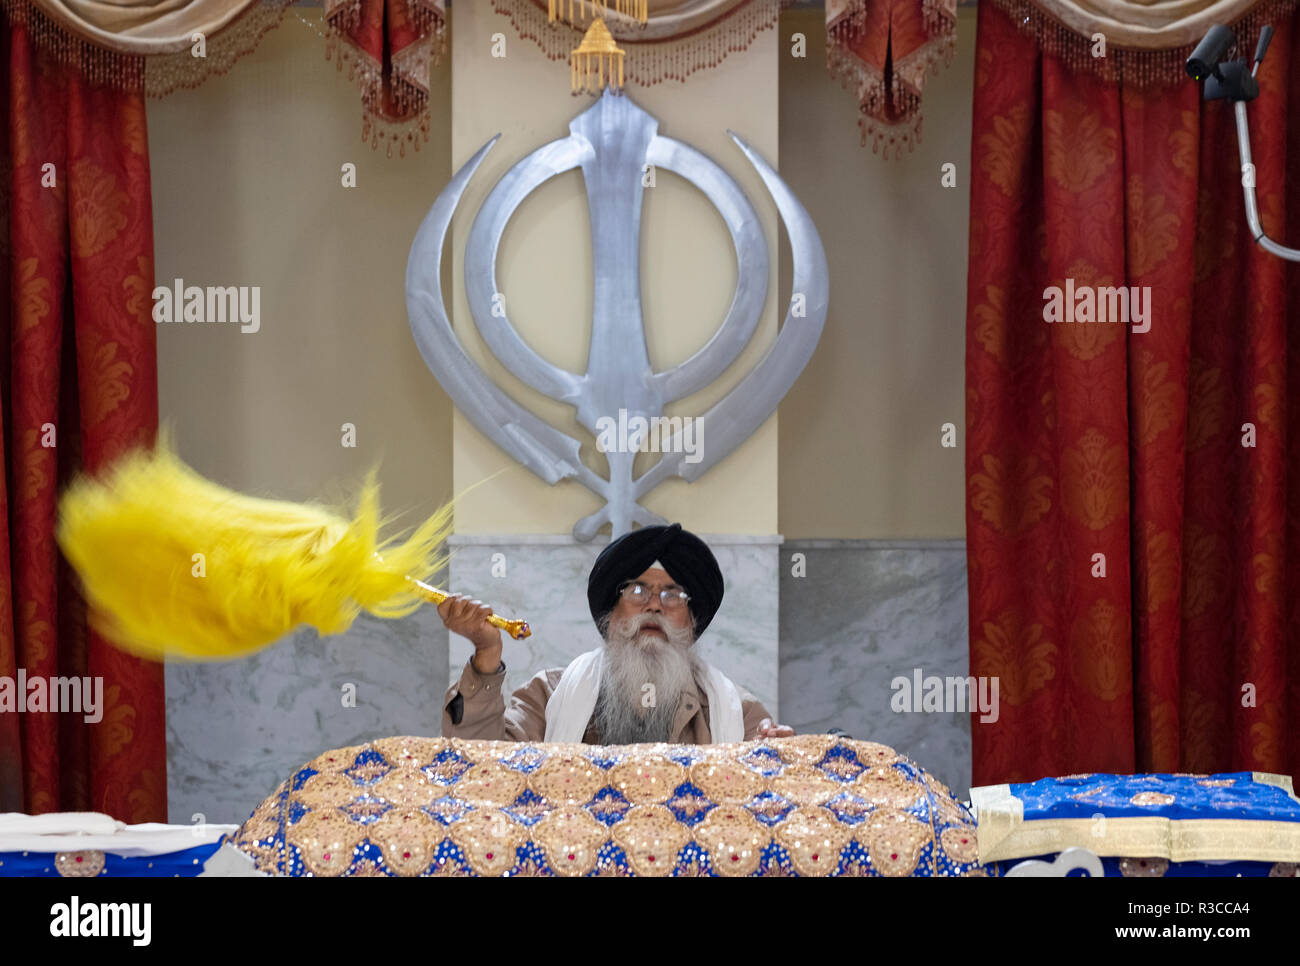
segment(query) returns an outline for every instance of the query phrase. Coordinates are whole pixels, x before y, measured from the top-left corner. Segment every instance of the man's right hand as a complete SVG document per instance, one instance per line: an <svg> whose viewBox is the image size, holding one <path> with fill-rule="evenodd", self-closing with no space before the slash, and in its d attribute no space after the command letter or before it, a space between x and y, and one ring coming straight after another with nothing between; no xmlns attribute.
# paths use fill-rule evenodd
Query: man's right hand
<svg viewBox="0 0 1300 966"><path fill-rule="evenodd" d="M494 611L480 601L461 594L451 594L437 608L438 612L448 630L468 638L474 644L475 650L472 662L476 670L483 674L495 674L501 664L502 644L501 630L487 621Z"/></svg>

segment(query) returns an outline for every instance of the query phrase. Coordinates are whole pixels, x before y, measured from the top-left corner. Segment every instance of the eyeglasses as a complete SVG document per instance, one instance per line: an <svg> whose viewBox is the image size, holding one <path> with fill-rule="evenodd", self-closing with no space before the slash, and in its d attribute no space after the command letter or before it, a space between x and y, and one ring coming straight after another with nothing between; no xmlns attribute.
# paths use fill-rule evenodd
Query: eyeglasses
<svg viewBox="0 0 1300 966"><path fill-rule="evenodd" d="M655 590L647 585L639 582L631 581L620 586L619 593L621 599L639 607L645 607L652 598ZM685 607L690 598L684 590L674 585L658 591L658 596L664 609L668 611L675 611Z"/></svg>

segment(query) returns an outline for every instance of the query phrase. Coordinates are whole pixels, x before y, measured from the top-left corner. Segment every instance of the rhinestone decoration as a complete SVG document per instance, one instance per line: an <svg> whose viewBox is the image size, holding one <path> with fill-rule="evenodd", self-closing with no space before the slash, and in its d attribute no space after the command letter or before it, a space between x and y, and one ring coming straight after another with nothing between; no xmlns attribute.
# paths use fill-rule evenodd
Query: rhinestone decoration
<svg viewBox="0 0 1300 966"><path fill-rule="evenodd" d="M56 870L61 877L93 877L99 875L105 867L105 856L103 851L95 850L84 850L84 851L56 853L54 861Z"/></svg>
<svg viewBox="0 0 1300 966"><path fill-rule="evenodd" d="M1120 860L1119 865L1122 877L1163 877L1168 870L1169 860L1161 858L1135 858L1125 857Z"/></svg>

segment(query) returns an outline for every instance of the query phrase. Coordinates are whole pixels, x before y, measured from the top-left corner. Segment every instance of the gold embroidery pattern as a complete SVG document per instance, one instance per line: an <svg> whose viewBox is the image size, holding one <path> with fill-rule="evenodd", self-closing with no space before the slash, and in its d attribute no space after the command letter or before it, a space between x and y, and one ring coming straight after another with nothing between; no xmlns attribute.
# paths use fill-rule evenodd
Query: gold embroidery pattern
<svg viewBox="0 0 1300 966"><path fill-rule="evenodd" d="M250 856L259 870L278 875L357 876L623 877L628 876L965 876L978 871L974 821L943 785L888 746L823 734L725 745L681 746L663 744L614 747L399 737L324 752L297 770L256 810L229 841Z"/></svg>
<svg viewBox="0 0 1300 966"><path fill-rule="evenodd" d="M786 768L781 774L772 780L773 791L793 801L810 803L820 805L827 802L842 790L842 785L828 777L824 772L810 764L795 764Z"/></svg>
<svg viewBox="0 0 1300 966"><path fill-rule="evenodd" d="M657 755L638 756L614 767L609 774L609 784L616 788L634 805L666 802L672 795L675 788L685 780L686 771L681 765Z"/></svg>
<svg viewBox="0 0 1300 966"><path fill-rule="evenodd" d="M803 876L821 876L838 864L841 851L851 836L837 821L832 814L824 810L804 807L792 812L778 828L776 834L777 841L788 851L795 869Z"/></svg>
<svg viewBox="0 0 1300 966"><path fill-rule="evenodd" d="M606 783L604 775L599 768L579 755L570 755L550 759L538 769L531 782L531 786L542 798L554 803L580 805L590 800Z"/></svg>
<svg viewBox="0 0 1300 966"><path fill-rule="evenodd" d="M956 863L975 863L977 856L977 841L975 836L966 830L958 828L947 828L940 834L940 842L943 849Z"/></svg>
<svg viewBox="0 0 1300 966"><path fill-rule="evenodd" d="M750 767L737 761L725 760L708 760L695 764L691 769L690 775L692 783L714 802L747 802L762 792L767 784L761 774L757 773Z"/></svg>
<svg viewBox="0 0 1300 966"><path fill-rule="evenodd" d="M676 865L677 854L687 842L689 835L668 809L662 806L650 805L634 807L623 821L614 827L613 839L623 850L635 874L642 876L669 876Z"/></svg>
<svg viewBox="0 0 1300 966"><path fill-rule="evenodd" d="M926 789L915 782L911 781L896 769L888 765L872 769L860 775L854 783L854 791L868 801L880 806L905 809L910 807L926 794Z"/></svg>
<svg viewBox="0 0 1300 966"><path fill-rule="evenodd" d="M910 876L920 861L922 850L932 843L932 833L929 827L905 812L891 809L878 809L860 833L859 841L866 847L872 863L882 876Z"/></svg>
<svg viewBox="0 0 1300 966"><path fill-rule="evenodd" d="M537 826L537 837L545 851L551 867L561 876L585 876L596 864L599 852L606 840L606 830L597 819L580 807L566 807L554 811Z"/></svg>
<svg viewBox="0 0 1300 966"><path fill-rule="evenodd" d="M460 863L452 859L442 859L434 866L433 870L427 874L431 877L473 877L473 873L463 868Z"/></svg>
<svg viewBox="0 0 1300 966"><path fill-rule="evenodd" d="M695 831L695 837L708 852L712 867L718 875L732 877L752 875L759 865L763 847L770 840L766 829L745 808L729 805L723 805L712 810Z"/></svg>

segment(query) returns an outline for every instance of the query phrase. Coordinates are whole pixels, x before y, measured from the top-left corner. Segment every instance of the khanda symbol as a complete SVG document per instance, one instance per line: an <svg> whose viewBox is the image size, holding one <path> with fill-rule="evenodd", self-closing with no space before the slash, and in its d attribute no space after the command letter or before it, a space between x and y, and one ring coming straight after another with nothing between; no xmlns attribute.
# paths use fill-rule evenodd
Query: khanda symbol
<svg viewBox="0 0 1300 966"><path fill-rule="evenodd" d="M743 191L714 161L692 147L658 133L658 122L625 96L606 91L593 106L571 121L569 136L542 146L511 168L494 187L475 218L466 243L465 280L469 308L481 337L503 365L534 390L575 407L578 422L595 435L623 410L630 424L663 426L664 405L706 387L734 362L754 334L766 298L769 275L768 249L756 213ZM407 308L414 339L432 374L476 428L548 484L574 478L605 501L602 508L573 525L574 537L588 542L607 521L616 537L636 526L667 523L637 502L672 475L692 482L740 445L772 413L812 356L824 325L828 301L827 263L823 245L808 213L768 163L734 133L728 132L762 179L786 227L792 250L792 293L780 334L759 363L722 399L696 419L708 430L708 444L692 458L683 451L684 426L662 443L660 459L640 476L632 478L636 446L606 452L610 477L604 480L580 459L581 442L541 420L496 386L466 353L451 326L441 292L440 265L448 227L470 179L500 135L491 139L455 174L420 225L410 251L406 276ZM648 359L641 312L639 254L643 175L647 165L668 170L690 180L716 207L730 231L739 269L735 294L721 326L700 350L676 367L655 373ZM496 280L496 259L506 223L522 201L548 179L581 166L589 205L594 266L594 309L586 374L576 374L547 362L522 340L501 307Z"/></svg>

